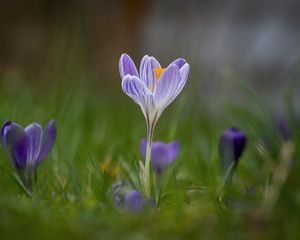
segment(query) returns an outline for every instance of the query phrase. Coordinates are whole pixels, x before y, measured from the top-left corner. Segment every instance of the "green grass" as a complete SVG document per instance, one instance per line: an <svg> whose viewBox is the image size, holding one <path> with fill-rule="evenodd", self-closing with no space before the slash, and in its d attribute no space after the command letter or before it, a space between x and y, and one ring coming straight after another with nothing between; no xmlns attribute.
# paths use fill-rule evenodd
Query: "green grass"
<svg viewBox="0 0 300 240"><path fill-rule="evenodd" d="M171 141L178 138L181 145L180 156L164 176L162 195L157 209L145 209L141 214L131 214L117 209L113 206L109 191L112 184L119 179L130 179L130 176L136 176L135 166L141 158L139 151L139 140L146 137L145 121L139 108L124 94L118 86L104 88L99 85L89 84L60 85L50 84L43 88L24 83L18 75L3 76L0 93L0 118L2 122L7 119L15 121L24 126L35 121L45 126L51 118L57 120L58 136L54 149L38 168L38 178L32 197L27 196L17 183L13 175L14 170L2 147L0 151L0 239L200 239L300 239L300 165L300 129L296 124L290 93L286 99L287 117L290 121L294 136L293 143L284 143L275 130L272 112L249 87L242 84L236 85L235 93L215 111L211 110L192 83L187 85L182 94L164 113L160 119L154 135L154 140ZM222 187L222 183L218 152L218 139L224 128L235 126L247 133L248 139L247 147L230 187ZM108 160L122 169L117 178L111 174L102 172L100 168L101 163ZM242 188L255 186L255 195L244 194ZM268 147L260 142L264 138L268 143ZM274 190L276 195L268 194L270 190ZM189 81L194 82L193 76Z"/></svg>

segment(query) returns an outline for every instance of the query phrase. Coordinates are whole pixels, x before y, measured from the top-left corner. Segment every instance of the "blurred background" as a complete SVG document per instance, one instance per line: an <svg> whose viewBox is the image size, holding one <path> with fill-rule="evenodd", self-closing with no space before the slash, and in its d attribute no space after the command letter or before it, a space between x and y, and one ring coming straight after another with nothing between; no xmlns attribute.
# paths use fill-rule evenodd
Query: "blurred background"
<svg viewBox="0 0 300 240"><path fill-rule="evenodd" d="M280 96L291 81L296 103L300 101L300 93L298 67L300 52L300 2L296 0L283 1L279 0L226 0L222 1L210 0L176 0L172 1L120 0L101 1L91 0L2 0L0 11L0 77L11 76L24 84L42 86L62 84L71 85L78 81L96 85L104 89L120 89L118 62L120 55L124 52L128 53L138 65L142 56L146 54L156 56L165 66L176 57L185 57L192 67L189 84L193 85L196 93L202 96L208 104L216 105L231 95L229 79L239 79L250 84L265 101L276 107L281 104Z"/></svg>

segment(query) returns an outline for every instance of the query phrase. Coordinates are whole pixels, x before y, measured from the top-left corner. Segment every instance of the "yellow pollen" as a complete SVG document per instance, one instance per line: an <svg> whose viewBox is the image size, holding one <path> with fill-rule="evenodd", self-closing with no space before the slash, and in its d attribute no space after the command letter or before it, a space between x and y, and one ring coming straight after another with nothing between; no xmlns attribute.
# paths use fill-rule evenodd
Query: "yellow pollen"
<svg viewBox="0 0 300 240"><path fill-rule="evenodd" d="M165 71L165 68L156 68L152 70L154 71L156 78L156 80L158 80L163 72Z"/></svg>
<svg viewBox="0 0 300 240"><path fill-rule="evenodd" d="M149 88L150 91L153 92L153 87L152 83L150 83Z"/></svg>

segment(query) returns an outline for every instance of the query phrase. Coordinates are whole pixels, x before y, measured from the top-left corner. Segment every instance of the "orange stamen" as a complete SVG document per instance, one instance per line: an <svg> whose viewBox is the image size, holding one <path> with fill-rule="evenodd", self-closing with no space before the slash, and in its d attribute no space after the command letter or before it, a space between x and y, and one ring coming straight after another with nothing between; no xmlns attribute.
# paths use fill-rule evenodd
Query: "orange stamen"
<svg viewBox="0 0 300 240"><path fill-rule="evenodd" d="M158 80L163 72L165 71L165 68L157 68L153 69L153 70L155 74L156 80Z"/></svg>

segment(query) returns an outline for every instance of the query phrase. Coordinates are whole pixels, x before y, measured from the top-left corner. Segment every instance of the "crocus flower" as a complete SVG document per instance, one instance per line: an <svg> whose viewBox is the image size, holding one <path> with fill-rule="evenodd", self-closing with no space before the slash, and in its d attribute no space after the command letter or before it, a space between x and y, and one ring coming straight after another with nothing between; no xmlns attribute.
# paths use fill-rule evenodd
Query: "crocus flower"
<svg viewBox="0 0 300 240"><path fill-rule="evenodd" d="M122 87L123 91L137 103L141 108L146 119L149 124L154 124L167 106L175 99L182 90L185 84L189 74L189 64L184 59L180 58L174 61L166 68L162 68L159 62L154 57L146 55L141 61L139 73L134 63L130 57L126 54L122 54L119 64L119 69L122 80Z"/></svg>
<svg viewBox="0 0 300 240"><path fill-rule="evenodd" d="M130 57L126 54L122 54L119 63L119 69L122 80L122 90L139 105L145 117L147 126L147 145L145 165L141 167L140 171L141 181L146 195L150 198L150 167L151 151L153 132L157 121L165 109L179 94L182 90L185 84L189 74L189 64L184 59L180 58L175 60L166 68L162 68L159 62L154 57L146 55L143 58L140 65L140 71L138 72L134 63Z"/></svg>
<svg viewBox="0 0 300 240"><path fill-rule="evenodd" d="M57 133L55 121L51 120L48 124L43 133L42 127L36 123L29 124L25 129L16 123L8 121L3 124L2 131L2 143L4 147L8 152L15 168L25 187L30 191L32 191L32 181L37 167L40 163L48 154L52 148L55 142Z"/></svg>
<svg viewBox="0 0 300 240"><path fill-rule="evenodd" d="M242 132L235 128L230 128L225 130L221 136L219 143L219 151L220 155L223 174L227 174L228 169L229 171L229 182L233 171L236 167L245 147L246 143L246 135Z"/></svg>
<svg viewBox="0 0 300 240"><path fill-rule="evenodd" d="M130 190L132 191L127 192L125 196L125 209L130 212L138 212L143 208L144 204L144 198L142 194L138 191L134 190Z"/></svg>
<svg viewBox="0 0 300 240"><path fill-rule="evenodd" d="M139 191L132 189L129 182L127 181L119 181L115 183L114 183L112 187L112 196L115 206L121 209L125 210L129 212L136 213L143 209L145 203L143 195Z"/></svg>
<svg viewBox="0 0 300 240"><path fill-rule="evenodd" d="M178 154L180 149L180 145L178 141L176 141L169 143L165 143L158 141L157 142L153 142L151 157L152 167L155 173L159 176L163 173L166 168L175 160ZM140 143L140 149L141 155L142 155L144 159L146 155L146 149L147 141L143 139Z"/></svg>

